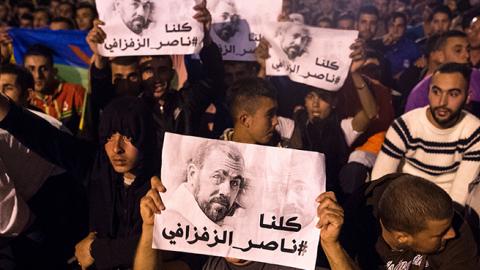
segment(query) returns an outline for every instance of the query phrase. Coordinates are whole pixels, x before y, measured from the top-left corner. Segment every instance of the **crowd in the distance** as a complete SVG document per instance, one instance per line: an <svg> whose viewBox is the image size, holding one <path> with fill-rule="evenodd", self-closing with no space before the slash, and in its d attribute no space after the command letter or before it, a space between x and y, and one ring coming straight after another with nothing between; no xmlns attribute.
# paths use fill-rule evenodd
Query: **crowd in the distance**
<svg viewBox="0 0 480 270"><path fill-rule="evenodd" d="M93 1L58 0L0 1L0 269L246 269L292 269L284 266L250 261L152 249L153 217L165 210L161 197L165 190L159 178L165 132L215 139L320 152L325 155L326 193L318 194L316 201L320 240L316 269L480 269L479 249L480 237L480 51L480 0L283 0L283 12L277 19L315 27L358 30L359 36L348 52L352 61L346 81L339 91L329 91L293 81L286 77L265 75L270 43L262 38L255 52L256 62L224 61L219 48L210 37L212 17L204 1L196 1L194 18L203 25L205 34L199 60L186 55L157 55L106 57L100 55L97 47L107 39ZM87 87L60 79L54 61L55 51L44 44L32 44L17 62L13 58L14 41L9 31L16 28L85 31L86 42L93 53L89 70ZM149 19L142 17L154 1L157 9L163 8L160 0L113 0L116 6L126 5L138 24L146 24ZM201 164L209 156L198 157Z"/></svg>

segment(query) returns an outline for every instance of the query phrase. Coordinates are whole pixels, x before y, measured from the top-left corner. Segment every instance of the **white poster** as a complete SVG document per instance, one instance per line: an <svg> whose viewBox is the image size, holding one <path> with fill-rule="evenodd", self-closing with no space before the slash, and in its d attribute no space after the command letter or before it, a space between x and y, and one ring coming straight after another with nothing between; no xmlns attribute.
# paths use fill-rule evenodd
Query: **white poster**
<svg viewBox="0 0 480 270"><path fill-rule="evenodd" d="M262 23L277 21L278 17L281 13L282 5L282 0L208 0L207 6L212 16L212 27L210 33L212 39L220 48L224 60L255 61L255 50L261 38Z"/></svg>
<svg viewBox="0 0 480 270"><path fill-rule="evenodd" d="M340 30L311 27L302 24L291 22L283 22L279 23L271 23L265 26L264 32L266 38L272 46L269 51L270 57L266 62L267 68L267 75L272 76L288 76L294 81L330 91L338 91L344 83L349 71L351 63L349 56L352 51L349 47L354 43L358 35L358 31L348 30Z"/></svg>
<svg viewBox="0 0 480 270"><path fill-rule="evenodd" d="M320 231L315 227L318 220L316 212L318 204L315 200L318 195L325 191L325 175L324 156L319 153L199 138L167 133L165 136L161 179L168 192L161 194L166 210L155 216L154 240L153 248L242 259L314 270Z"/></svg>
<svg viewBox="0 0 480 270"><path fill-rule="evenodd" d="M105 32L107 37L104 43L99 45L99 51L104 56L153 55L188 54L198 53L202 46L202 42L204 33L202 24L198 23L193 17L196 12L193 8L200 0L104 0L96 2L99 17L105 24L102 28Z"/></svg>

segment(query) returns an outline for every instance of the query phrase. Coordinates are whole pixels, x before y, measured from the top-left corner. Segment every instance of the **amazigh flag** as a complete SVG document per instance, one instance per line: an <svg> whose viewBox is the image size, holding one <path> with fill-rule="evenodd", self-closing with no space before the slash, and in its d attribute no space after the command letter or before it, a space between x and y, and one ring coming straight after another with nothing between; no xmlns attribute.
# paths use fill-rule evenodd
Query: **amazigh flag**
<svg viewBox="0 0 480 270"><path fill-rule="evenodd" d="M87 33L83 31L73 30L62 30L54 31L47 29L34 29L36 30L13 28L8 31L13 41L13 50L15 62L19 64L23 64L23 56L29 47L36 44L41 44L50 48L54 54L54 62L55 66L58 70L57 76L63 81L80 84L86 89L88 89L88 69L92 53L85 39Z"/></svg>

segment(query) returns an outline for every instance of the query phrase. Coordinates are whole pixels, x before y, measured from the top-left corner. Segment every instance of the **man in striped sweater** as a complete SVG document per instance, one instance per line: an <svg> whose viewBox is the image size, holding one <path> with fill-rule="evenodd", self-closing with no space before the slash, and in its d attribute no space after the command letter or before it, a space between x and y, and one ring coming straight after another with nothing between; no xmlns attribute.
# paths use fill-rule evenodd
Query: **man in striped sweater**
<svg viewBox="0 0 480 270"><path fill-rule="evenodd" d="M429 106L413 110L396 119L387 132L385 140L372 172L372 180L377 179L387 174L399 171L422 177L435 183L446 191L455 202L465 206L468 193L468 187L478 174L480 170L480 120L471 114L463 110L468 97L468 88L471 70L466 64L448 63L441 66L434 72L429 88Z"/></svg>

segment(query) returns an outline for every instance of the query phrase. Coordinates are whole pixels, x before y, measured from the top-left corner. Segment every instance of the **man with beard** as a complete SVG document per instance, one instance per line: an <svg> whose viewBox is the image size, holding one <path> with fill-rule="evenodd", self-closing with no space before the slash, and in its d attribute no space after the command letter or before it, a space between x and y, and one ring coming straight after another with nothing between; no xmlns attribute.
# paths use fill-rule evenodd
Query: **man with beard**
<svg viewBox="0 0 480 270"><path fill-rule="evenodd" d="M244 191L246 184L244 176L245 167L243 157L239 151L235 146L225 142L217 141L218 142L207 141L199 146L188 163L186 169L186 182L182 183L175 192L169 205L171 210L183 209L180 214L190 222L196 221L199 224L204 224L213 227L217 227L213 222L220 226L225 225L225 218L234 214L237 209L242 208L239 200ZM186 212L185 205L191 205Z"/></svg>
<svg viewBox="0 0 480 270"><path fill-rule="evenodd" d="M476 244L469 226L454 208L452 200L445 191L427 180L408 174L390 174L370 183L356 192L354 199L343 210L336 201L334 194L330 193L323 193L317 200L320 204L318 209L319 223L321 230L321 244L330 264L330 269L340 269L344 270L355 269L422 269L426 270L439 269L463 269L468 270L479 269Z"/></svg>
<svg viewBox="0 0 480 270"><path fill-rule="evenodd" d="M240 20L236 6L234 0L228 0L224 1L219 1L215 7L214 11L212 13L214 17L213 21L214 23L212 27L217 36L222 40L226 42L230 42L228 41L239 32Z"/></svg>
<svg viewBox="0 0 480 270"><path fill-rule="evenodd" d="M152 22L150 16L152 13L154 7L152 1L148 0L116 0L114 4L115 8L123 22L131 31L138 35L142 35L143 31L149 28Z"/></svg>
<svg viewBox="0 0 480 270"><path fill-rule="evenodd" d="M308 29L303 25L295 23L287 23L278 28L276 36L280 36L280 44L282 49L287 56L289 60L294 60L299 57L307 53L307 50L312 38Z"/></svg>
<svg viewBox="0 0 480 270"><path fill-rule="evenodd" d="M428 95L429 105L424 107L413 110L396 119L387 132L385 140L372 172L372 179L376 179L386 174L399 171L422 177L435 183L447 192L455 202L465 206L468 193L468 187L478 174L480 170L480 145L479 141L480 131L480 120L463 109L467 100L471 70L467 64L448 63L439 67L432 77ZM400 167L403 159L404 165Z"/></svg>
<svg viewBox="0 0 480 270"><path fill-rule="evenodd" d="M107 34L100 28L104 23L97 20L86 38L87 42L94 53L94 60L91 67L92 81L92 101L100 109L107 104L117 96L128 95L139 95L146 101L153 115L159 149L158 153L161 153L165 131L188 135L198 135L201 115L215 98L223 95L223 65L219 48L211 40L209 36L211 17L206 7L206 3L202 2L194 7L197 12L194 17L198 21L204 25L205 36L203 41L204 45L200 53L204 74L197 79L190 75L186 84L178 92L171 86L175 75L174 67L171 55L143 56L137 61L123 57L118 57L118 61L114 59L110 64L111 72L106 58L101 56L98 52L97 45L104 43ZM118 76L114 71L118 70Z"/></svg>

